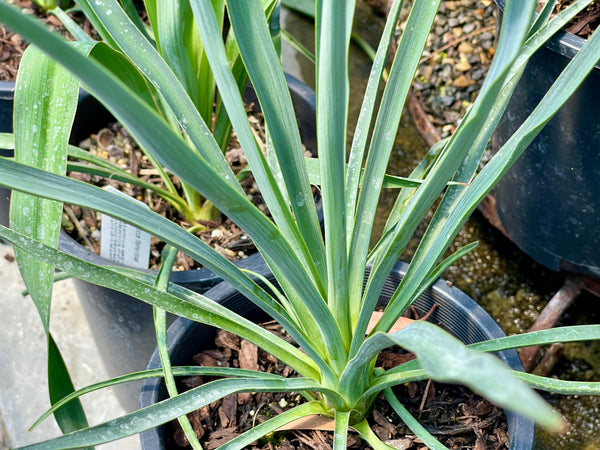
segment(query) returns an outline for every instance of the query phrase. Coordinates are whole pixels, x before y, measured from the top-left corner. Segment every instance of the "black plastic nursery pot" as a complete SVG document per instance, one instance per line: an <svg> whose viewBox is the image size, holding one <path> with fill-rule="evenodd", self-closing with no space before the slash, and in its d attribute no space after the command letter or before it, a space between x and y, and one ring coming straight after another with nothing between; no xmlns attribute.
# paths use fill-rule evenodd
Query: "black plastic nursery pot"
<svg viewBox="0 0 600 450"><path fill-rule="evenodd" d="M438 324L467 344L506 336L493 319L473 300L457 288L448 285L445 281L440 279L413 304L420 315L425 315L436 303L437 307L428 320ZM173 366L190 364L191 359L215 333L215 328L178 317L168 329L169 352ZM252 320L259 322L269 318L255 306L248 309L249 302L239 293L227 283L221 283L206 293L207 296ZM509 411L505 411L511 450L527 450L533 448L534 436L534 425L532 421ZM143 384L140 400L140 408L149 406L168 397L162 378L147 379ZM156 450L168 448L167 425L161 426L141 433L140 438L143 450ZM408 265L398 261L386 282L380 301L384 304L388 301L404 275ZM523 367L515 350L508 350L497 354L511 369L523 371ZM155 350L147 369L153 369L161 367L159 354ZM244 307L244 312L240 312L240 307Z"/></svg>
<svg viewBox="0 0 600 450"><path fill-rule="evenodd" d="M600 62L573 95L558 112L494 189L499 219L508 236L525 252L542 264L555 271L573 271L598 277L600 273L600 213L600 91ZM495 153L533 110L549 87L582 46L585 39L562 30L548 41L546 45L531 58L492 139L492 149ZM501 9L506 0L495 0Z"/></svg>
<svg viewBox="0 0 600 450"><path fill-rule="evenodd" d="M152 307L149 305L113 290L75 279L74 284L109 377L113 377L145 369L156 344ZM302 141L307 149L315 151L316 146L315 111L315 93L306 85L288 74L287 79L293 103L296 110ZM173 272L171 281L202 294L223 280L207 269ZM99 265L114 265L114 263L92 252L76 242L65 233L62 234L59 246L63 250ZM127 411L135 410L139 400L141 382L115 386L120 402ZM249 270L260 271L263 267L262 259L256 254L235 263ZM95 127L86 137L102 128L107 122L95 122ZM247 103L255 102L254 93L246 93L245 98Z"/></svg>
<svg viewBox="0 0 600 450"><path fill-rule="evenodd" d="M12 118L14 91L15 82L0 81L0 133L12 132ZM8 226L9 220L9 212L10 190L0 187L0 225ZM6 150L0 149L0 156L12 156L12 152Z"/></svg>

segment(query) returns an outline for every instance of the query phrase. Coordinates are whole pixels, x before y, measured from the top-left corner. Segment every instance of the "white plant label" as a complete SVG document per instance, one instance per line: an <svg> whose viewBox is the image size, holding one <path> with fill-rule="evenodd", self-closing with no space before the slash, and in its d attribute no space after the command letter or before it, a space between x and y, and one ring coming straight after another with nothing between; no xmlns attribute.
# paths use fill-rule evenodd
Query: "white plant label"
<svg viewBox="0 0 600 450"><path fill-rule="evenodd" d="M101 221L101 256L115 262L129 267L141 269L147 269L149 264L150 246L151 235L133 226L107 215L103 214ZM111 186L108 186L103 189L130 198L129 196ZM148 206L142 202L138 202L146 207Z"/></svg>

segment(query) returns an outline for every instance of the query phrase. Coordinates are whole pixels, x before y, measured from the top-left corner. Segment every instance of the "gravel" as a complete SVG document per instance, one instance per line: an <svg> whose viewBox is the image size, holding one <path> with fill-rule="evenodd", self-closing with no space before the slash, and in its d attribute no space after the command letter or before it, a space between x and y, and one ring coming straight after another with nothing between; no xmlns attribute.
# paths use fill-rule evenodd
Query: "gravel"
<svg viewBox="0 0 600 450"><path fill-rule="evenodd" d="M495 13L496 7L492 0L447 0L442 2L430 34L425 51L414 82L413 89L419 98L430 121L434 125L441 137L449 136L472 104L480 89L494 54L495 47L494 43L496 22ZM399 32L403 30L406 23L406 17L401 17Z"/></svg>

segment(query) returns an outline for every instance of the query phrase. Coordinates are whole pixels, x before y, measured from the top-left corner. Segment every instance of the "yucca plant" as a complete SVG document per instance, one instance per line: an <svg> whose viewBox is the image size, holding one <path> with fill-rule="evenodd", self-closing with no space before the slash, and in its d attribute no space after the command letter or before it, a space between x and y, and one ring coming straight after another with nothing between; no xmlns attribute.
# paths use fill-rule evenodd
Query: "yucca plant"
<svg viewBox="0 0 600 450"><path fill-rule="evenodd" d="M77 50L3 2L0 6L0 19L83 82L84 87L101 100L158 162L201 193L250 235L278 282L265 288L190 233L132 201L61 175L53 157L55 129L35 119L36 110L60 107L54 100L26 109L26 133L15 126L16 160L0 159L0 185L35 196L34 204L13 209L15 229L0 228L0 236L39 260L22 269L47 326L48 297L54 267L76 277L129 294L154 306L164 370L133 374L101 385L164 375L172 398L101 425L82 429L32 446L37 449L85 447L113 440L180 418L187 429L185 414L234 392L301 391L307 401L257 426L224 445L238 449L296 419L315 414L334 420L334 449L345 448L350 426L373 448L390 448L373 433L367 420L376 397L383 392L397 413L430 448L443 448L406 410L391 389L398 384L427 378L466 385L498 405L532 418L541 426L560 429L562 419L530 388L577 394L600 394L600 384L547 379L508 370L491 352L558 341L600 339L600 326L571 327L518 335L467 347L437 326L417 320L399 331L387 333L406 309L469 246L444 259L446 249L468 216L600 58L600 34L595 33L515 134L479 172L479 163L487 142L530 55L590 1L581 0L548 21L552 1L535 20L536 0L509 0L506 5L495 59L476 102L451 137L432 150L407 181L385 175L403 105L440 0L414 0L381 96L381 77L402 1L394 0L374 62L352 144L346 143L348 99L348 51L354 1L317 0L315 7L318 153L318 163L305 161L285 80L260 0L228 0L226 7L241 55L264 114L269 136L266 156L258 147L249 128L238 86L228 63L212 1L190 0L189 4L203 40L209 62L226 109L272 217L271 221L246 198L234 176L223 170L222 152L204 124L198 141L185 138L139 96L118 71ZM96 266L55 249L53 213L46 213L58 201L89 207L134 225L167 242L161 271L157 277L129 269ZM254 343L300 374L293 378L231 368L171 368L165 349L164 311L230 331ZM299 346L293 345L209 299L168 282L175 250L181 250L218 274L279 323ZM84 2L108 30L114 28L131 49L142 53L136 67L152 82L180 126L186 130L197 117L189 117L169 84L163 84L169 68L155 64L134 33L136 29L116 0ZM373 330L366 331L385 281L419 223L441 194L441 201L403 279ZM373 248L369 246L378 198L384 185L400 189L383 235ZM416 354L417 359L386 371L374 366L379 351L396 344ZM204 374L224 377L177 395L173 376ZM323 201L324 237L317 216L310 183L318 184ZM100 386L93 386L56 403L50 413L58 414L71 404L65 402ZM33 90L34 82L23 87L26 92Z"/></svg>
<svg viewBox="0 0 600 450"><path fill-rule="evenodd" d="M231 135L231 125L218 91L207 57L207 53L196 24L189 2L145 0L136 6L132 0L124 0L118 14L137 26L124 32L117 21L105 22L86 1L77 4L102 41L95 41L57 5L51 6L51 13L57 16L73 37L90 55L119 75L142 98L177 132L181 132L198 149L209 133L224 154L227 149ZM150 183L126 171L105 159L73 147L69 151L70 162L67 170L73 172L82 172L128 183L143 189L148 189L171 205L180 218L190 224L190 231L205 230L204 223L220 218L220 212L184 180L180 180L180 188L176 187L172 174L164 167L141 145L142 152L156 170L161 183ZM248 77L240 57L235 37L227 25L224 0L211 2L225 43L227 63L242 94L246 88ZM213 156L211 151L204 155L226 175L234 175L222 156ZM272 17L278 18L276 0L263 1L263 8L270 23ZM160 79L151 80L141 68L153 66L159 70ZM278 43L279 35L278 20L272 20L271 31L274 42ZM188 122L179 122L176 117L179 113L188 117ZM40 62L36 58L30 71Z"/></svg>

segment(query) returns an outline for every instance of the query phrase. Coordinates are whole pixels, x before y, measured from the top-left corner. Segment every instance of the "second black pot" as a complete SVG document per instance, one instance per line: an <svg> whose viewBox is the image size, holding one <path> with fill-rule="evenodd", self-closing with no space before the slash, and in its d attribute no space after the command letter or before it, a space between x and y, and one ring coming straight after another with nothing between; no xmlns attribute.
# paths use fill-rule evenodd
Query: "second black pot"
<svg viewBox="0 0 600 450"><path fill-rule="evenodd" d="M499 219L508 236L525 252L542 264L555 271L572 271L600 277L600 208L600 84L600 64L598 64L579 87L571 98L564 104L494 189ZM497 151L531 113L551 85L585 42L583 38L561 30L544 45L529 61L492 139L492 152ZM495 0L501 9L506 0Z"/></svg>
<svg viewBox="0 0 600 450"><path fill-rule="evenodd" d="M450 286L443 280L439 280L413 304L421 316L428 312L434 304L438 305L429 319L432 323L441 323L442 327L467 344L503 337L504 333L488 313L459 289ZM173 366L190 364L191 359L216 332L214 328L179 317L168 329L169 352ZM534 425L532 421L509 411L505 411L509 428L510 450L529 450L533 447L534 437ZM240 293L226 283L222 283L205 293L208 297L229 307L239 313L238 306L249 303ZM146 407L168 397L162 379L149 379L144 382L140 398L140 408ZM167 426L163 426L141 433L142 449L147 450L159 450L167 448L168 437L166 431ZM380 301L386 304L406 272L407 264L399 261L386 282ZM497 354L511 369L523 371L523 367L515 350L502 351ZM269 319L255 306L243 313L245 317L255 321ZM159 354L155 351L148 365L148 370L161 367Z"/></svg>

